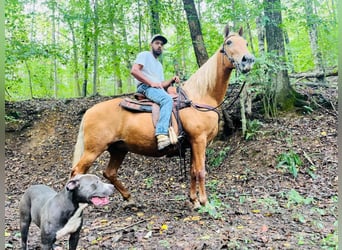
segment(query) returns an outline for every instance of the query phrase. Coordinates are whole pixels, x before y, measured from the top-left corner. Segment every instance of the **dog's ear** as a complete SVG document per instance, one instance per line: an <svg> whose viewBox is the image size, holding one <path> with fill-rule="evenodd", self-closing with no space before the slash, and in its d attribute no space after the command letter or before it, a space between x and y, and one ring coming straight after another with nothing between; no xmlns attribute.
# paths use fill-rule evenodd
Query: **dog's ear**
<svg viewBox="0 0 342 250"><path fill-rule="evenodd" d="M66 188L69 192L70 191L77 189L80 185L79 180L71 180L67 183Z"/></svg>

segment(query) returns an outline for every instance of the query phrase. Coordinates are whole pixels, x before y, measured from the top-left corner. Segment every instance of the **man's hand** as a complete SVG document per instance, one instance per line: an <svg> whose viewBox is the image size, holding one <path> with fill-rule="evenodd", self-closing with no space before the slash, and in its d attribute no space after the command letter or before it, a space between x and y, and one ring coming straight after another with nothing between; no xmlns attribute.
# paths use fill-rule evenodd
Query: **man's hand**
<svg viewBox="0 0 342 250"><path fill-rule="evenodd" d="M179 83L180 82L180 78L178 76L174 76L171 81L171 83Z"/></svg>
<svg viewBox="0 0 342 250"><path fill-rule="evenodd" d="M163 86L164 82L156 83L153 82L150 86L154 88L165 88Z"/></svg>

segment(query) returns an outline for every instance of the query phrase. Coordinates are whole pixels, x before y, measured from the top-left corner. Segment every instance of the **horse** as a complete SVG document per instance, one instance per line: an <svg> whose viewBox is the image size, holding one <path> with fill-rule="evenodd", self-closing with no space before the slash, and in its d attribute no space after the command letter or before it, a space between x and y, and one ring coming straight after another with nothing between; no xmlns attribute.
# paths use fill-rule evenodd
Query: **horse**
<svg viewBox="0 0 342 250"><path fill-rule="evenodd" d="M189 79L184 82L180 88L185 92L193 105L179 110L179 118L189 144L191 158L190 177L190 186L189 197L193 208L199 208L206 205L208 200L205 187L205 179L206 175L205 164L206 147L218 133L219 114L216 109L224 99L228 87L231 74L234 69L244 73L249 72L254 64L254 57L248 50L246 41L242 36L243 32L242 28L237 32L230 32L227 24L224 29L224 39L223 43L213 56L208 59ZM153 157L160 157L179 150L172 147L158 152L151 113L134 113L123 108L119 105L123 98L118 97L95 104L84 113L80 126L73 157L73 165L70 177L87 172L94 161L107 150L110 155L109 163L102 175L111 182L120 193L125 201L134 203L134 199L130 193L117 177L118 170L128 152ZM205 112L200 107L209 107Z"/></svg>

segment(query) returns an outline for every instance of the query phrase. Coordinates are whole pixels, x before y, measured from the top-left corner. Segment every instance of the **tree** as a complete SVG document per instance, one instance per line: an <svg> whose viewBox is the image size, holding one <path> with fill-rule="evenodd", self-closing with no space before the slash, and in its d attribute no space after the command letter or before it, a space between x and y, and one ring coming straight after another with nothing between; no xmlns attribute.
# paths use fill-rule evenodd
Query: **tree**
<svg viewBox="0 0 342 250"><path fill-rule="evenodd" d="M310 43L313 55L314 55L314 61L315 67L318 72L322 72L324 76L325 71L324 67L322 55L319 48L318 43L318 31L317 16L314 12L313 4L312 0L306 0L305 2L306 18L308 29L309 31ZM325 78L323 77L322 81Z"/></svg>
<svg viewBox="0 0 342 250"><path fill-rule="evenodd" d="M86 0L85 3L85 14L83 18L83 34L84 38L83 43L84 43L83 47L84 65L84 76L82 90L82 95L84 98L87 94L88 76L89 47L90 37L88 30L88 22L90 18L90 5L89 0Z"/></svg>
<svg viewBox="0 0 342 250"><path fill-rule="evenodd" d="M204 42L201 28L197 13L194 2L193 0L183 0L184 8L187 18L190 32L193 46L195 53L197 61L198 66L202 65L208 60L208 56Z"/></svg>
<svg viewBox="0 0 342 250"><path fill-rule="evenodd" d="M286 64L285 48L284 39L284 34L282 28L282 21L281 4L280 0L264 0L264 12L266 23L265 22L266 38L268 56L269 54L272 58L274 69L269 72L269 77L270 85L268 89L270 98L269 102L272 108L269 109L269 115L274 116L276 113L277 109L284 110L289 110L293 109L297 98L297 94L292 87L291 87Z"/></svg>
<svg viewBox="0 0 342 250"><path fill-rule="evenodd" d="M161 29L159 16L160 6L159 0L148 0L150 11L150 19L151 37L153 36L153 35L161 33Z"/></svg>
<svg viewBox="0 0 342 250"><path fill-rule="evenodd" d="M56 34L56 16L57 2L53 0L52 1L48 3L50 7L52 12L51 16L52 20L52 33L51 31L52 37L52 44L55 48L57 47ZM54 97L57 98L58 94L58 68L57 57L55 54L52 59L53 69L53 78L54 80L53 85L53 89Z"/></svg>
<svg viewBox="0 0 342 250"><path fill-rule="evenodd" d="M93 14L94 32L94 38L93 36L94 42L94 49L93 68L93 95L97 95L98 94L97 89L97 77L98 71L97 73L98 65L98 45L99 27L98 6L98 2L99 1L95 0L93 4L94 5L93 10L94 16Z"/></svg>

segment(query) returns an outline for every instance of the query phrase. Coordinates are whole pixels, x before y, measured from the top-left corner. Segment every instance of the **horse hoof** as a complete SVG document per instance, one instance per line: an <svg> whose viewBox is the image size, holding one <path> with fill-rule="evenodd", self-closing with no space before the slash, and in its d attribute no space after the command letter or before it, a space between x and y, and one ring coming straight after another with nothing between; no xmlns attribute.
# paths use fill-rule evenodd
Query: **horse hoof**
<svg viewBox="0 0 342 250"><path fill-rule="evenodd" d="M201 207L201 205L199 201L197 200L195 200L193 204L193 209L195 210L199 210Z"/></svg>

